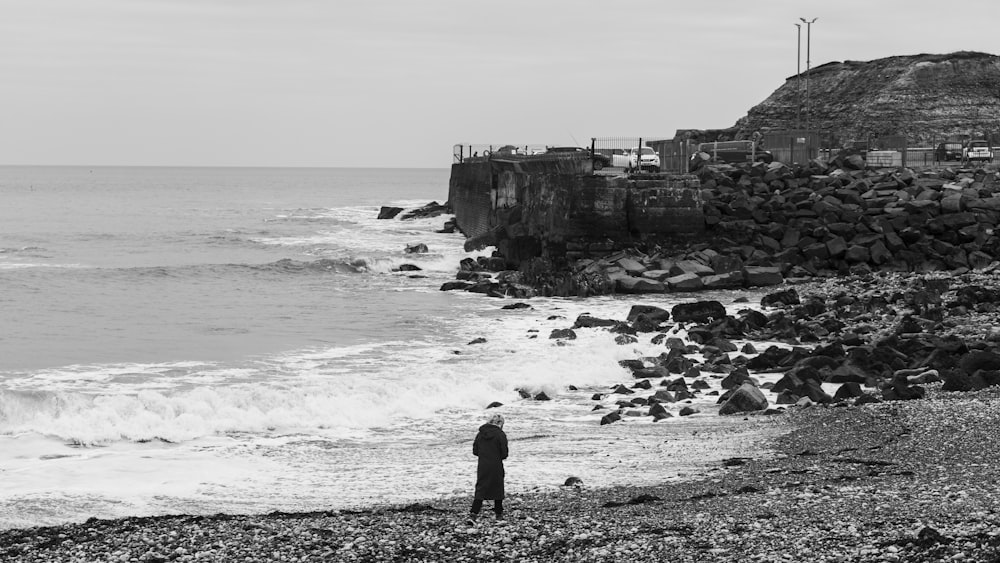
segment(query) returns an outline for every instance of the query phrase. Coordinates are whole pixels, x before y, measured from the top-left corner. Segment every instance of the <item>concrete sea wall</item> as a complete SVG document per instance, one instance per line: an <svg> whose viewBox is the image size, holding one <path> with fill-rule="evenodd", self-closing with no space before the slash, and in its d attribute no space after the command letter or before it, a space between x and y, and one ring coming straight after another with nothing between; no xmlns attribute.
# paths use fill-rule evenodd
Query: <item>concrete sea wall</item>
<svg viewBox="0 0 1000 563"><path fill-rule="evenodd" d="M589 160L557 158L514 157L503 159L473 159L452 165L448 200L453 209L459 229L468 237L467 248L493 246L513 265L536 256L573 259L590 256L600 256L641 241L655 241L671 237L701 233L705 226L698 180L694 175L651 174L633 175L594 175Z"/></svg>

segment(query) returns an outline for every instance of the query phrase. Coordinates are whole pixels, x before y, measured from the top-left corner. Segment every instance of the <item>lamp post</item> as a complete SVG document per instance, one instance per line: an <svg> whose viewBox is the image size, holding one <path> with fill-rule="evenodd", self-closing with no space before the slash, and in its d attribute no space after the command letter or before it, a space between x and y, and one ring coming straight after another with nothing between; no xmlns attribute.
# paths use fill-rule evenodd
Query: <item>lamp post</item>
<svg viewBox="0 0 1000 563"><path fill-rule="evenodd" d="M801 123L802 96L800 79L801 71L801 23L796 23L794 24L797 28L797 61L796 84L797 95L796 98L797 107L796 114L796 129L801 129Z"/></svg>
<svg viewBox="0 0 1000 563"><path fill-rule="evenodd" d="M810 129L810 100L809 89L810 85L811 51L811 25L819 18L814 18L811 20L807 20L804 18L800 18L801 21L807 25L807 68L806 91L806 129Z"/></svg>

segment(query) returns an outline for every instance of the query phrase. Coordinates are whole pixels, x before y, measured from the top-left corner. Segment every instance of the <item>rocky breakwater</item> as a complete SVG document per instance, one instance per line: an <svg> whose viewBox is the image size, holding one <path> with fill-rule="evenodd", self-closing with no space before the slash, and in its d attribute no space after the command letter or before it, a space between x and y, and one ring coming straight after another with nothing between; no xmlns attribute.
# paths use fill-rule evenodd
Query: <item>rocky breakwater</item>
<svg viewBox="0 0 1000 563"><path fill-rule="evenodd" d="M579 330L608 330L621 346L644 340L663 348L661 353L618 362L633 378L593 393L595 417L602 424L641 419L661 420L677 416L714 414L776 414L787 408L802 408L816 405L847 406L924 398L929 385L944 391L977 391L1000 384L1000 266L995 263L981 271L950 276L890 272L849 276L792 287L763 296L759 306L750 304L731 315L719 301L694 301L677 304L670 311L648 304L633 305L626 319L601 319L582 314L571 327L552 332L550 339L573 339Z"/></svg>
<svg viewBox="0 0 1000 563"><path fill-rule="evenodd" d="M706 203L704 211L709 229L717 236L749 245L759 253L757 258L778 265L786 277L828 276L877 271L914 272L946 271L960 273L987 267L1000 252L1000 240L994 232L1000 217L1000 182L995 168L871 169L858 154L827 162L815 159L805 166L791 167L778 163L752 165L748 167L705 166L699 172Z"/></svg>
<svg viewBox="0 0 1000 563"><path fill-rule="evenodd" d="M608 241L604 257L576 259L534 259L511 271L501 255L462 263L457 282L444 285L443 290L463 289L498 296L530 297L534 295L584 296L611 293L663 293L776 285L787 279L804 279L876 272L950 272L958 274L984 268L1000 253L1000 240L994 232L1000 219L1000 181L996 168L871 169L859 155L849 155L828 162L818 159L799 167L776 163L739 166L705 164L697 170L704 202L705 234L697 238L679 238L675 244L646 245L639 241L628 249L613 251L620 241Z"/></svg>

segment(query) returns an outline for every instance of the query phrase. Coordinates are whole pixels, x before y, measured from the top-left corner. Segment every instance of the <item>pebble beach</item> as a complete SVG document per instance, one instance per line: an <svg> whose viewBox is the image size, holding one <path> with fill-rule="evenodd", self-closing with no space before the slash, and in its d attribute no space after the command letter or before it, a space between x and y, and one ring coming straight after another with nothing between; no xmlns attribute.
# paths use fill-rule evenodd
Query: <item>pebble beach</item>
<svg viewBox="0 0 1000 563"><path fill-rule="evenodd" d="M705 423L696 428L708 454L684 479L637 487L590 488L585 484L511 495L505 501L507 519L498 523L487 510L477 522L468 523L469 498L461 497L353 510L255 515L171 516L87 521L79 524L0 531L0 560L25 562L300 561L750 561L773 562L784 561L1000 561L1000 494L996 489L1000 468L997 427L1000 422L1000 388L991 385L968 391L948 391L950 379L922 382L923 398L912 400L801 402L761 411L716 418L719 424ZM936 336L960 338L979 351L990 348L997 314L986 306L974 313L954 307L933 328ZM832 295L848 287L860 300L872 292L906 288L915 277L894 275L874 278L826 280L798 286L799 293ZM847 320L848 328L863 322L872 340L897 333L908 300L902 299L881 314L866 313ZM995 271L968 273L941 296L946 304L955 291L971 284L996 287ZM713 445L728 442L744 443L739 457L712 457Z"/></svg>
<svg viewBox="0 0 1000 563"><path fill-rule="evenodd" d="M1000 456L995 428L1000 422L1000 394L994 389L971 393L942 392L933 388L925 400L840 407L812 407L769 416L747 416L746 426L782 431L759 458L727 458L691 480L650 487L595 489L568 486L561 491L508 497L508 519L496 523L488 513L472 526L467 523L468 498L365 510L253 516L174 516L93 521L64 526L0 532L0 560L29 562L160 561L596 561L890 561L995 561L1000 555L1000 497L996 489Z"/></svg>

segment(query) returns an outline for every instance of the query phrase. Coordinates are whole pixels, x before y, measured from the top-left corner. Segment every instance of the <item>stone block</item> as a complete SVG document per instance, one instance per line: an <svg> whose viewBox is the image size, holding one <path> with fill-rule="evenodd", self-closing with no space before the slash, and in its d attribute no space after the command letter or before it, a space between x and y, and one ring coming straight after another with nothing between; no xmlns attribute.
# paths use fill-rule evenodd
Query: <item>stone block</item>
<svg viewBox="0 0 1000 563"><path fill-rule="evenodd" d="M814 243L802 249L803 256L807 259L826 260L830 255L827 245L823 243Z"/></svg>
<svg viewBox="0 0 1000 563"><path fill-rule="evenodd" d="M764 410L768 405L768 401L760 390L750 382L745 382L732 393L728 399L721 407L719 411L719 415L724 415Z"/></svg>
<svg viewBox="0 0 1000 563"><path fill-rule="evenodd" d="M693 273L686 273L674 276L665 279L664 282L670 291L684 292L687 291L697 291L704 288L704 284L701 276Z"/></svg>
<svg viewBox="0 0 1000 563"><path fill-rule="evenodd" d="M784 280L779 267L759 266L748 266L744 268L743 273L746 285L750 287L780 285Z"/></svg>
<svg viewBox="0 0 1000 563"><path fill-rule="evenodd" d="M825 243L828 251L829 257L834 258L839 258L843 257L847 250L847 244L843 237L838 236L832 238Z"/></svg>
<svg viewBox="0 0 1000 563"><path fill-rule="evenodd" d="M648 270L642 273L641 277L662 281L671 276L668 270L656 269L658 270Z"/></svg>
<svg viewBox="0 0 1000 563"><path fill-rule="evenodd" d="M712 258L710 266L716 274L720 274L742 270L743 265L743 261L739 256L733 255L717 255Z"/></svg>
<svg viewBox="0 0 1000 563"><path fill-rule="evenodd" d="M694 274L699 276L712 275L716 273L712 268L693 260L680 260L669 269L672 276L678 276L686 274Z"/></svg>
<svg viewBox="0 0 1000 563"><path fill-rule="evenodd" d="M638 276L647 270L646 266L634 259L626 257L617 260L617 264L630 275L634 276Z"/></svg>
<svg viewBox="0 0 1000 563"><path fill-rule="evenodd" d="M654 293L665 293L666 287L662 282L648 278L628 276L615 278L616 291L620 293L631 294Z"/></svg>
<svg viewBox="0 0 1000 563"><path fill-rule="evenodd" d="M744 283L744 277L742 271L734 271L715 275L700 277L705 289L729 289L743 287Z"/></svg>
<svg viewBox="0 0 1000 563"><path fill-rule="evenodd" d="M861 263L868 262L871 257L869 249L867 247L859 245L850 245L845 254L845 260L850 263Z"/></svg>

